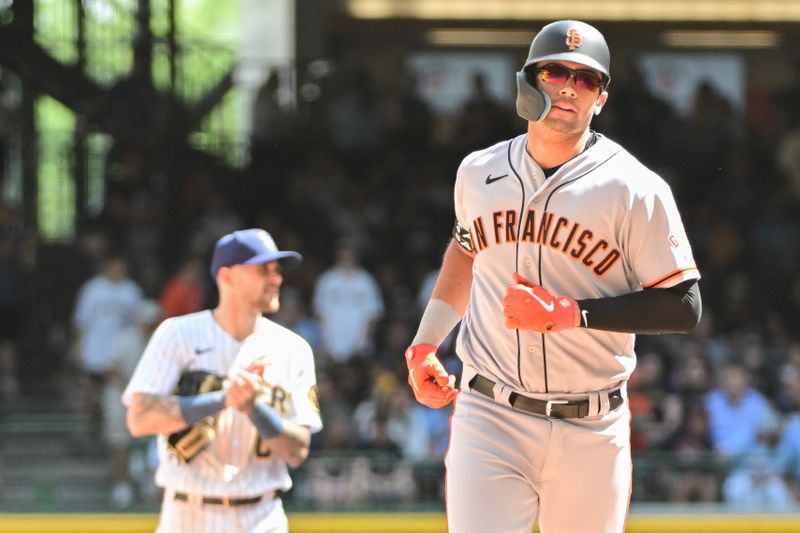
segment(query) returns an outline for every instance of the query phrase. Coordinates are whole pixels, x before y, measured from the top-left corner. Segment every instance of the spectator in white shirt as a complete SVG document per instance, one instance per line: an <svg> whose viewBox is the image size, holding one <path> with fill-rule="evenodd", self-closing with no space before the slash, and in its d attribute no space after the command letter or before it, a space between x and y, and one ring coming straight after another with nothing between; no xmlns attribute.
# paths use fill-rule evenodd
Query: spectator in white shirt
<svg viewBox="0 0 800 533"><path fill-rule="evenodd" d="M373 347L372 343L375 323L384 315L384 305L380 289L375 278L360 265L356 250L351 245L344 245L338 251L335 265L323 273L316 282L313 298L313 307L319 321L323 351L335 362L344 362L356 356L367 355Z"/></svg>
<svg viewBox="0 0 800 533"><path fill-rule="evenodd" d="M78 363L88 380L85 389L84 408L92 423L94 432L100 433L100 402L107 377L114 364L114 347L122 332L136 323L137 313L143 301L142 291L135 281L128 277L127 263L124 257L117 255L110 255L103 263L102 272L87 281L79 290L73 318Z"/></svg>

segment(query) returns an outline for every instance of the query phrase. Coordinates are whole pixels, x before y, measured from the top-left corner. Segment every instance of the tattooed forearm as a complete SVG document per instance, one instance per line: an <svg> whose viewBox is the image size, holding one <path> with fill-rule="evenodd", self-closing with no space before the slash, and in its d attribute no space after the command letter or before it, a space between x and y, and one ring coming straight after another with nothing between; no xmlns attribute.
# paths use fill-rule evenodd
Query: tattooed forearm
<svg viewBox="0 0 800 533"><path fill-rule="evenodd" d="M142 400L139 405L139 416L151 416L166 417L173 420L182 422L179 406L177 398L170 396L143 395Z"/></svg>
<svg viewBox="0 0 800 533"><path fill-rule="evenodd" d="M137 436L151 435L158 433L171 433L182 429L187 426L181 415L177 398L173 396L163 396L140 393L133 396L128 411L127 418L128 428L132 435Z"/></svg>

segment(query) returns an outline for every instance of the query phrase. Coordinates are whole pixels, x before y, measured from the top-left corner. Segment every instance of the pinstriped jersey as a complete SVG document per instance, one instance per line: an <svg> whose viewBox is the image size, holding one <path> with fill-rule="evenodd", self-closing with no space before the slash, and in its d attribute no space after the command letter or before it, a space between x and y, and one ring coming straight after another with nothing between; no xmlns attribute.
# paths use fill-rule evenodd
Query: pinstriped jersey
<svg viewBox="0 0 800 533"><path fill-rule="evenodd" d="M242 342L237 341L218 324L210 310L165 320L154 332L122 397L123 402L128 406L132 395L137 392L160 395L171 395L182 371L201 370L224 376L234 365L244 368L257 360L265 365L263 376L268 385L259 401L266 401L286 419L309 428L316 433L322 426L316 396L316 382L313 354L307 342L291 331L263 317L257 323L256 331ZM209 446L185 465L169 452L163 434L157 437L160 463L156 476L156 484L183 492L225 496L255 496L278 489L287 491L292 485L285 462L272 453L247 416L233 409L225 408L217 416L216 436Z"/></svg>
<svg viewBox="0 0 800 533"><path fill-rule="evenodd" d="M597 142L564 164L549 178L526 151L527 133L465 157L459 168L454 191L457 231L465 237L456 240L475 254L470 302L463 320L457 343L459 357L484 375L530 393L578 393L613 388L629 377L635 365L634 334L574 328L545 335L533 331L506 329L502 302L515 270L554 295L565 295L578 300L614 296L653 287L669 287L700 276L669 185L615 142L597 133Z"/></svg>

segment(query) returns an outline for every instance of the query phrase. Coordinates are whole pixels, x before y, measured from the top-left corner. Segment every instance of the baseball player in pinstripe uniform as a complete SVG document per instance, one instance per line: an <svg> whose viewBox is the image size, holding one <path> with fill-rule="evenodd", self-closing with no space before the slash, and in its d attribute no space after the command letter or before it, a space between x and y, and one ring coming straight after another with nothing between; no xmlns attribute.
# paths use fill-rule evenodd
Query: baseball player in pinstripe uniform
<svg viewBox="0 0 800 533"><path fill-rule="evenodd" d="M458 396L451 422L451 441L445 460L447 519L450 533L529 533L537 516L543 533L622 533L631 490L630 413L626 400L626 382L635 366L634 333L687 332L700 320L699 274L669 186L615 142L590 129L591 118L601 110L608 97L610 54L604 38L594 26L566 19L546 25L534 38L524 67L518 74L517 112L528 121L527 133L466 156L457 173L454 195L457 224L438 279L412 345L406 352L410 383L419 402L439 408ZM456 351L464 364L459 391L435 356L437 346L461 319Z"/></svg>
<svg viewBox="0 0 800 533"><path fill-rule="evenodd" d="M155 482L165 489L158 532L287 532L288 524L279 495L293 485L286 467L297 467L307 456L312 432L321 430L313 355L309 345L299 336L262 316L262 312L274 313L279 307L279 292L282 282L281 263L301 260L299 253L279 250L268 233L260 229L246 229L224 236L217 242L210 267L219 288L219 303L216 308L169 319L163 322L154 333L121 399L128 406L127 425L133 436L158 435L160 462Z"/></svg>

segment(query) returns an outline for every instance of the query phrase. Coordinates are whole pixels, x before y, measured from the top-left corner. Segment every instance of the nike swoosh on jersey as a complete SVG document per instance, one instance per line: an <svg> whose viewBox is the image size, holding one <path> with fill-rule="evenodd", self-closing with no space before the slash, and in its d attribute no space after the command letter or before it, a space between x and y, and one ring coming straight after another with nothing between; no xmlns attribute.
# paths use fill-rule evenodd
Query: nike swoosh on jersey
<svg viewBox="0 0 800 533"><path fill-rule="evenodd" d="M548 304L546 303L535 294L532 293L533 298L537 300L547 312L552 312L554 309L554 304L552 301Z"/></svg>
<svg viewBox="0 0 800 533"><path fill-rule="evenodd" d="M196 355L201 355L210 351L213 350L213 346L209 346L211 347L201 348L195 348L194 351Z"/></svg>
<svg viewBox="0 0 800 533"><path fill-rule="evenodd" d="M492 178L492 174L489 174L484 182L488 185L493 183L508 176L508 174L503 175Z"/></svg>

